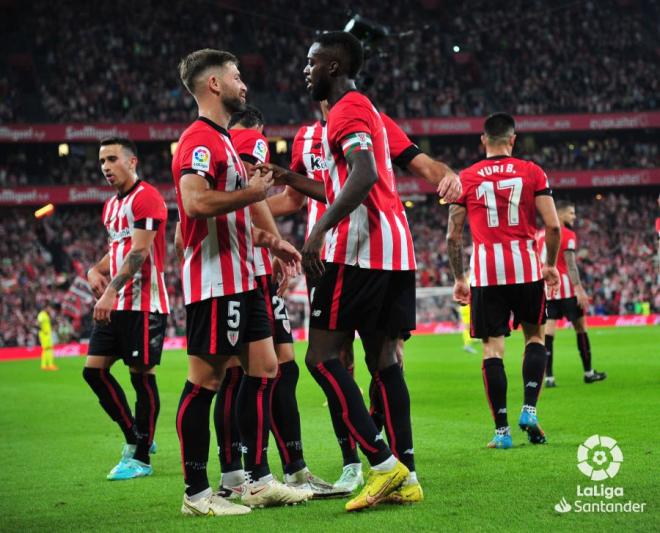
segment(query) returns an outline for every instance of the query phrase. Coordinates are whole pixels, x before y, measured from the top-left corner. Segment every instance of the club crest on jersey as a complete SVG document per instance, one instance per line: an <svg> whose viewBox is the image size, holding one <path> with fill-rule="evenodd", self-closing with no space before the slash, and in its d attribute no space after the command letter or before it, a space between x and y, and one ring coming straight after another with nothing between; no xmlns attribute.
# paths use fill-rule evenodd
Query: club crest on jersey
<svg viewBox="0 0 660 533"><path fill-rule="evenodd" d="M192 155L191 167L195 170L199 170L208 172L210 168L210 158L211 160L210 152L207 148L203 146L199 146L194 149Z"/></svg>
<svg viewBox="0 0 660 533"><path fill-rule="evenodd" d="M268 148L266 142L262 139L258 139L254 147L253 152L253 156L261 162L264 163L268 152Z"/></svg>
<svg viewBox="0 0 660 533"><path fill-rule="evenodd" d="M229 343L233 346L235 346L238 341L239 337L239 332L235 330L228 330L227 332L227 336Z"/></svg>
<svg viewBox="0 0 660 533"><path fill-rule="evenodd" d="M286 319L282 321L282 325L285 330L287 333L291 333L291 328L290 321L287 319Z"/></svg>

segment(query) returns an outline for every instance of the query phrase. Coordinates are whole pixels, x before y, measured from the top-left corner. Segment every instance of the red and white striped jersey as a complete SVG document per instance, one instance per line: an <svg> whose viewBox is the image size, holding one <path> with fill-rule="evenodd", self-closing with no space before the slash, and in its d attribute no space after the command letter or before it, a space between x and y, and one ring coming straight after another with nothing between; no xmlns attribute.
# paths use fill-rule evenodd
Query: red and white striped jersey
<svg viewBox="0 0 660 533"><path fill-rule="evenodd" d="M551 193L547 177L541 168L532 162L506 156L494 156L478 162L460 173L463 191L456 203L466 207L468 220L473 240L473 252L471 258L471 285L476 287L528 283L542 279L540 262L535 239L536 229L536 215L535 196Z"/></svg>
<svg viewBox="0 0 660 533"><path fill-rule="evenodd" d="M404 209L397 191L389 149L388 136L381 116L366 96L356 91L349 91L331 108L322 141L328 170L325 180L326 197L330 206L346 183L348 172L346 156L356 150L367 150L373 152L379 178L361 205L331 229L326 240L326 261L343 264L357 265L362 268L382 270L414 270L416 266L412 239Z"/></svg>
<svg viewBox="0 0 660 533"><path fill-rule="evenodd" d="M572 283L569 276L565 253L575 253L577 245L577 238L575 233L570 228L563 226L561 230L561 241L556 266L559 272L560 278L560 285L559 290L546 293L548 299L556 300L575 297L575 288ZM541 229L537 234L536 239L540 254L541 262L545 264L547 253L545 238L545 230Z"/></svg>
<svg viewBox="0 0 660 533"><path fill-rule="evenodd" d="M255 165L259 163L268 163L270 160L270 155L267 138L256 129L242 128L229 130L232 144L242 160ZM254 252L255 276L271 275L272 271L272 263L269 250L264 247L255 247Z"/></svg>
<svg viewBox="0 0 660 533"><path fill-rule="evenodd" d="M125 193L111 197L105 202L102 218L109 236L110 275L113 279L121 268L132 247L132 238L135 229L156 231L156 236L139 272L130 279L118 293L113 309L120 311L143 311L166 314L170 311L164 276L164 268L166 248L165 239L167 216L167 207L159 191L151 185L138 179L131 189Z"/></svg>
<svg viewBox="0 0 660 533"><path fill-rule="evenodd" d="M180 185L180 178L187 174L196 174L206 179L211 189L229 192L246 187L248 179L245 168L232 144L228 131L205 117L201 117L184 131L179 140L172 162L172 171L177 197L184 248L184 259L182 267L182 280L185 304L244 292L255 289L253 247L249 206L224 215L205 219L193 219L187 216L182 204Z"/></svg>

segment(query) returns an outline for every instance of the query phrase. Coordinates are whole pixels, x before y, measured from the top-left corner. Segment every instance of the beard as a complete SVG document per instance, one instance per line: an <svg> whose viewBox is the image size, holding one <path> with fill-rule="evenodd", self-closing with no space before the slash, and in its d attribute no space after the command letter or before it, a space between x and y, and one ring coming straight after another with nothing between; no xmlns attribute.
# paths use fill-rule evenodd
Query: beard
<svg viewBox="0 0 660 533"><path fill-rule="evenodd" d="M314 101L320 101L327 100L330 93L330 80L326 78L322 78L317 81L317 83L312 85L311 90L311 96Z"/></svg>
<svg viewBox="0 0 660 533"><path fill-rule="evenodd" d="M243 111L245 108L245 103L242 102L240 97L237 95L235 96L223 96L222 102L227 111L232 114L239 111Z"/></svg>

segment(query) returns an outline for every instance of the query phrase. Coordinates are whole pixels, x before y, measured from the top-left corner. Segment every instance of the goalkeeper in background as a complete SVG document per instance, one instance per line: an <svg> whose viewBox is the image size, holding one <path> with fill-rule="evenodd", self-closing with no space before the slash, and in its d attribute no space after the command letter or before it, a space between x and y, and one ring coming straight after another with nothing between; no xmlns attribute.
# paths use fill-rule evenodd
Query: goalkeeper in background
<svg viewBox="0 0 660 533"><path fill-rule="evenodd" d="M39 340L42 348L41 361L41 370L48 371L54 371L59 369L54 362L54 354L52 333L51 316L54 312L54 306L49 302L47 302L37 316L37 320L39 327Z"/></svg>

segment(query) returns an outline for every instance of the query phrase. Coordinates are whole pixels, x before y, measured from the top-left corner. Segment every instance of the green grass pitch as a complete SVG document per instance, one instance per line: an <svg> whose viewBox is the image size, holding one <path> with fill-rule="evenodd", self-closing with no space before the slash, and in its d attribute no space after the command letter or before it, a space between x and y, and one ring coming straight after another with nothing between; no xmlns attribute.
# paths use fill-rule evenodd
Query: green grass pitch
<svg viewBox="0 0 660 533"><path fill-rule="evenodd" d="M570 530L593 531L624 530L647 531L658 530L660 497L658 435L660 404L660 327L591 330L595 368L609 372L607 382L584 385L573 332L560 330L555 343L557 388L543 391L538 412L550 444L532 447L516 426L513 449L506 451L485 449L493 429L481 379L480 357L462 352L459 335L415 337L406 345L406 375L411 392L417 468L427 498L421 504L405 507L382 505L370 511L352 514L343 511L343 500L313 501L298 507L258 510L243 518L184 518L179 511L183 488L179 449L175 429L175 414L186 371L186 358L182 352L166 353L158 375L162 407L157 430L158 453L153 458L155 474L148 479L108 483L104 477L118 459L122 444L121 432L105 415L81 377L83 358L58 360L60 372L40 373L38 360L0 363L0 391L3 403L0 413L0 530L5 531L197 531L201 530L302 531L488 531ZM558 513L553 508L564 496L570 503L577 499L575 487L593 485L576 467L576 447L593 433L616 438L625 456L619 474L604 485L624 487L625 497L612 500L646 502L645 513ZM340 473L341 461L322 393L303 366L304 343L296 346L302 369L298 391L307 463L315 473L332 482ZM514 426L522 399L520 333L514 333L509 340L505 365L508 372L510 421ZM119 363L113 370L133 404L134 394L126 369ZM281 475L279 458L271 435L269 457L274 473ZM213 444L209 465L211 482L215 484L220 476ZM356 364L357 380L365 391L368 385L366 367Z"/></svg>

